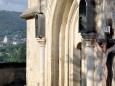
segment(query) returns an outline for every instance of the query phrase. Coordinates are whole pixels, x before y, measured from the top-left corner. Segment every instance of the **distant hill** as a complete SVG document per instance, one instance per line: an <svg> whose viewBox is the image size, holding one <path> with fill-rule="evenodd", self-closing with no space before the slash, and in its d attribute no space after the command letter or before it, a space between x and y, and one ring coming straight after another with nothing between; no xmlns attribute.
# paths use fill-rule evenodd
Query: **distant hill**
<svg viewBox="0 0 115 86"><path fill-rule="evenodd" d="M9 11L0 11L0 41L3 40L4 36L6 36L6 34L9 39L18 38L25 38L26 36L26 21L25 20L20 18L19 16L21 15L21 12Z"/></svg>

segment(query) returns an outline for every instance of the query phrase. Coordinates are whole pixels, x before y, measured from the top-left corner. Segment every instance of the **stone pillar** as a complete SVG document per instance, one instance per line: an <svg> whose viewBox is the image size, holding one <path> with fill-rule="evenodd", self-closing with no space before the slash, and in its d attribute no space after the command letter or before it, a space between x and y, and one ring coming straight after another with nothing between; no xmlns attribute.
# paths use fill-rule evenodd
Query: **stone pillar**
<svg viewBox="0 0 115 86"><path fill-rule="evenodd" d="M86 42L86 48L85 46L86 54L86 63L87 71L86 76L87 86L94 86L94 46L91 42L91 40L85 40Z"/></svg>
<svg viewBox="0 0 115 86"><path fill-rule="evenodd" d="M39 61L39 65L41 67L39 67L40 69L39 74L40 75L39 79L40 77L39 86L44 86L45 84L44 80L45 82L45 39L44 38L42 39L37 39L38 43L39 41L40 49Z"/></svg>
<svg viewBox="0 0 115 86"><path fill-rule="evenodd" d="M81 64L81 77L82 75L81 80L81 86L85 86L86 84L86 58L85 47L85 43L83 39L82 42L82 56L81 54L82 58L81 61L82 59Z"/></svg>

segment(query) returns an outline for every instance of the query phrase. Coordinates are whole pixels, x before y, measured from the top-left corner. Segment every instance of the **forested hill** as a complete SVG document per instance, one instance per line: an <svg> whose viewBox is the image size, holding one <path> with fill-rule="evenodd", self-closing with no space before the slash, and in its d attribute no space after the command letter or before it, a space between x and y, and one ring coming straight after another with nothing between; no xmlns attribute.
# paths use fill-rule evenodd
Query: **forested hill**
<svg viewBox="0 0 115 86"><path fill-rule="evenodd" d="M25 38L26 36L26 21L25 20L20 18L21 13L20 12L8 11L0 11L0 40L3 40L4 36L6 36L10 39L18 37Z"/></svg>

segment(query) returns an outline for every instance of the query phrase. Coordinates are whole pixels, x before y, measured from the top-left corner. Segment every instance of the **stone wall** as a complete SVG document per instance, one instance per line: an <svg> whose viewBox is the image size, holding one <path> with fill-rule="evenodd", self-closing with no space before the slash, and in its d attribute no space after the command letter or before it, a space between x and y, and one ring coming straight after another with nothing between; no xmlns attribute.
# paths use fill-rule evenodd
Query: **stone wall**
<svg viewBox="0 0 115 86"><path fill-rule="evenodd" d="M40 12L44 14L46 19L45 26L46 26L45 30L45 38L44 38L46 42L43 46L45 50L44 52L46 56L42 55L41 57L41 47L40 42L43 42L43 40L38 40L35 36L35 18L34 14L31 19L27 18L27 69L27 86L81 86L79 85L85 86L86 84L86 57L84 54L84 45L81 45L82 49L76 47L81 43L83 43L83 38L82 38L80 33L78 33L79 21L79 4L80 0L27 0L29 1L28 6L29 9L39 6L37 10L41 10L32 12L35 14ZM102 18L104 18L105 18L105 16L103 17L103 12L104 10L102 9L103 5L103 1L97 0L94 1L97 3L91 3L95 5L96 6L92 6L93 12L94 13L96 13L94 18L93 19L93 24L91 28L94 27L98 33L102 28ZM94 54L91 55L95 58L94 64L95 68L97 68L97 63L100 67L100 56L95 47L94 50ZM99 76L98 78L96 74L97 74L96 69L94 73L95 78L94 80L94 84L95 82L96 86L100 86ZM106 8L106 13L111 13L108 15L106 15L106 18L110 17L110 18L114 19L115 18L109 15L113 12L114 14L114 10L109 12L108 8L114 9L110 7ZM88 19L90 22L89 27L91 23L92 24L90 16L94 17L92 13L91 15L89 15ZM43 64L45 68L43 72L40 66L43 66ZM41 60L42 58L46 60L41 64ZM110 3L106 3L107 6L110 6ZM113 26L115 26L113 21ZM42 79L41 75L43 75ZM44 83L44 84L41 83L45 82Z"/></svg>
<svg viewBox="0 0 115 86"><path fill-rule="evenodd" d="M15 85L20 85L23 86L21 85L26 85L26 67L25 69L26 65L25 63L0 63L0 86L4 86Z"/></svg>

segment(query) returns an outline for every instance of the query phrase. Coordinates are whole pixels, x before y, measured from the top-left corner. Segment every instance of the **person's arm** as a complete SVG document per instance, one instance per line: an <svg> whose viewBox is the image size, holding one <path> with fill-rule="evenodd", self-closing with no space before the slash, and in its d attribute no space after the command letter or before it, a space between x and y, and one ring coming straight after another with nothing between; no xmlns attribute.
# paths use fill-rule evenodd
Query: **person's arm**
<svg viewBox="0 0 115 86"><path fill-rule="evenodd" d="M107 49L108 53L113 52L111 51L115 50L115 43L111 48Z"/></svg>

